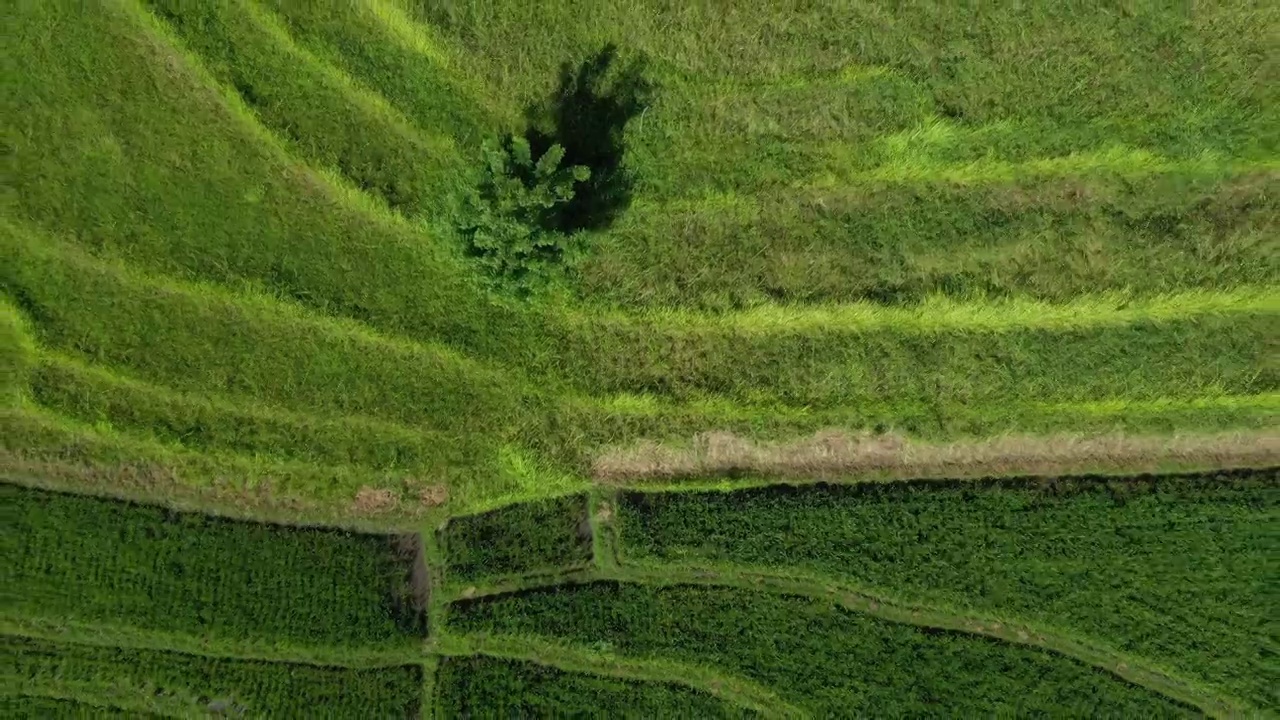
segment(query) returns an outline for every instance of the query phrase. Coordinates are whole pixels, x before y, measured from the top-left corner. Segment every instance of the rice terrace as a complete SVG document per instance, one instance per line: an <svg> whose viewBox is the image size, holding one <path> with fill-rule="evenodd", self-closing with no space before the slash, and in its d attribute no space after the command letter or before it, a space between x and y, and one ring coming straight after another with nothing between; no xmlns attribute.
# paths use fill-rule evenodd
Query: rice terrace
<svg viewBox="0 0 1280 720"><path fill-rule="evenodd" d="M15 0L5 10L0 273L0 555L0 717L508 718L513 717L1280 717L1280 4L1252 0L1085 2L613 0Z"/></svg>

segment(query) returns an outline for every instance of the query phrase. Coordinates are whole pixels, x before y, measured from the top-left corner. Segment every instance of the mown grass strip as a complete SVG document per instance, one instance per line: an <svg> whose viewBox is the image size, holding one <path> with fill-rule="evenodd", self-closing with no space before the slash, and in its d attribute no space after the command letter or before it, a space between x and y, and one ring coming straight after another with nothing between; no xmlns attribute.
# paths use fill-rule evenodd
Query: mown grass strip
<svg viewBox="0 0 1280 720"><path fill-rule="evenodd" d="M967 634L926 630L851 612L828 601L729 588L684 585L659 587L612 582L597 582L454 602L448 615L451 632L488 637L532 637L577 648L604 648L625 656L669 659L743 675L772 689L802 709L819 714L854 711L874 714L878 708L919 713L942 705L950 712L1035 712L1039 709L1082 713L1133 712L1148 716L1187 716L1192 709L1065 656Z"/></svg>
<svg viewBox="0 0 1280 720"><path fill-rule="evenodd" d="M779 697L777 693L741 677L736 677L705 666L686 664L665 659L647 658L631 658L601 650L587 651L533 637L490 637L445 635L435 638L435 651L446 657L482 656L540 664L566 671L635 681L680 685L718 697L739 707L770 717L804 717L804 713Z"/></svg>
<svg viewBox="0 0 1280 720"><path fill-rule="evenodd" d="M1008 407L1033 398L1042 402L1082 402L1106 397L1146 399L1274 392L1277 379L1269 364L1277 315L1269 302L1261 300L1236 312L1194 314L1173 318L1135 316L1122 323L1061 327L967 328L931 332L885 325L862 329L800 327L763 334L741 327L580 317L557 341L563 352L556 359L556 372L585 394L604 395L623 393L662 395L681 401L697 401L715 397L737 403L777 404L821 410L855 406L912 419L908 433L973 414L967 407Z"/></svg>
<svg viewBox="0 0 1280 720"><path fill-rule="evenodd" d="M1052 647L1080 657L1079 643L1115 649L1106 666L1143 664L1165 667L1216 694L1228 693L1265 706L1270 686L1254 658L1266 648L1268 561L1276 546L1267 529L1280 517L1280 486L1275 468L1162 476L933 481L842 486L776 486L729 492L671 493L622 493L617 508L622 564L660 562L699 567L713 576L721 572L829 578L834 587L846 582L900 606L918 604L961 616L976 613L1014 624L1031 623L1059 638Z"/></svg>
<svg viewBox="0 0 1280 720"><path fill-rule="evenodd" d="M1166 323L1220 315L1263 315L1280 322L1280 290L1262 285L1217 291L1193 290L1141 298L1119 293L1093 293L1060 303L1023 299L988 302L963 302L935 295L916 305L899 308L867 303L853 303L812 307L780 305L766 305L731 313L700 313L677 310L661 310L634 316L616 312L582 312L578 319L582 324L603 321L645 323L667 331L703 329L729 331L747 336L806 334L819 330L846 333L892 329L923 334L948 334L968 331L994 333L1040 330L1071 331L1146 323Z"/></svg>
<svg viewBox="0 0 1280 720"><path fill-rule="evenodd" d="M337 716L415 717L420 713L422 670L420 665L359 669L247 661L161 651L113 648L43 641L5 636L0 643L10 663L6 663L5 684L26 692L49 692L75 694L131 693L156 699L157 709L183 708L183 714L212 713L250 714L256 716L288 716L306 714L320 707Z"/></svg>
<svg viewBox="0 0 1280 720"><path fill-rule="evenodd" d="M502 716L527 716L545 714L568 716L584 715L654 717L740 717L754 715L720 701L711 695L682 685L650 682L569 672L541 664L479 655L468 657L445 657L441 664L436 716L444 718Z"/></svg>
<svg viewBox="0 0 1280 720"><path fill-rule="evenodd" d="M16 559L3 581L6 614L17 617L131 627L249 642L356 647L411 647L426 636L426 592L414 569L415 555L407 552L400 538L330 529L282 526L225 519L88 496L72 495L5 484L0 486L9 520L3 531L5 554Z"/></svg>
<svg viewBox="0 0 1280 720"><path fill-rule="evenodd" d="M1110 476L1230 468L1268 468L1280 464L1280 438L1272 417L1264 428L1255 430L1165 436L1117 434L1020 436L1007 435L984 439L939 443L909 439L893 434L849 433L833 428L802 438L779 442L757 441L722 432L697 435L692 443L664 445L652 442L607 449L593 459L593 477L607 484L643 483L646 488L688 489L706 484L720 488L750 487L781 479L800 484L835 480L846 484L891 479L926 479L945 480L1024 475L1047 477L1091 472Z"/></svg>

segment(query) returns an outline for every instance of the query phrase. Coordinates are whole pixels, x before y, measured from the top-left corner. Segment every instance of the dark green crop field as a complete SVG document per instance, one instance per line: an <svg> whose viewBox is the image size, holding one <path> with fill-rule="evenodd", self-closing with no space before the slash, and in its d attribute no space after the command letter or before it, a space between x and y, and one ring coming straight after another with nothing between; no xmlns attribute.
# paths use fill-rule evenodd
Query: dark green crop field
<svg viewBox="0 0 1280 720"><path fill-rule="evenodd" d="M89 3L15 2L0 35L0 613L5 652L0 715L19 717L830 717L834 716L1271 717L1280 711L1276 592L1280 551L1280 84L1274 81L1280 5L1243 0L1189 3L673 2L666 0L105 0Z"/></svg>
<svg viewBox="0 0 1280 720"><path fill-rule="evenodd" d="M166 716L176 712L248 715L259 717L301 716L322 706L341 716L405 717L417 714L421 700L422 667L412 666L365 669L339 668L206 657L169 652L50 643L4 636L3 653L6 657L5 684L24 692L115 697L131 704L131 708L153 709Z"/></svg>
<svg viewBox="0 0 1280 720"><path fill-rule="evenodd" d="M332 529L298 528L243 522L88 497L3 485L6 556L14 560L4 570L4 606L9 616L80 625L126 626L158 631L199 635L214 641L239 641L330 646L407 646L427 633L421 603L416 608L412 579L413 550L404 553L390 536L356 534Z"/></svg>
<svg viewBox="0 0 1280 720"><path fill-rule="evenodd" d="M1108 715L1175 716L1186 711L1144 688L1135 688L1100 671L1042 651L1033 651L982 639L899 626L805 598L765 595L736 588L648 587L599 582L463 602L450 608L450 623L457 631L490 635L533 635L645 657L660 656L717 666L767 685L797 706L820 717L835 715L928 714L931 707L961 713L1039 714L1062 711L1083 716Z"/></svg>
<svg viewBox="0 0 1280 720"><path fill-rule="evenodd" d="M923 601L955 610L1032 621L1082 637L1103 640L1125 653L1161 658L1184 673L1200 677L1264 704L1271 692L1265 658L1274 643L1267 636L1272 614L1267 587L1276 581L1274 529L1280 525L1280 473L1270 471L1129 479L1084 478L1048 483L1012 479L983 488L969 483L778 487L723 493L629 493L618 503L622 553L638 562L658 560L712 567L723 565L831 578L890 597Z"/></svg>
<svg viewBox="0 0 1280 720"><path fill-rule="evenodd" d="M478 656L463 658L447 658L442 663L436 680L439 694L436 711L439 717L518 717L563 715L622 717L744 717L749 715L700 692L676 686L572 673L541 665Z"/></svg>

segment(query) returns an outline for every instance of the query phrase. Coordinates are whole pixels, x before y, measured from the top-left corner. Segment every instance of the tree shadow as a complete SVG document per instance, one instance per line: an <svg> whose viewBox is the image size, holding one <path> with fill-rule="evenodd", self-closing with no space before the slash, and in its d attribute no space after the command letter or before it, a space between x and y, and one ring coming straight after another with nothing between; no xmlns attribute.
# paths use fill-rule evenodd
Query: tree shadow
<svg viewBox="0 0 1280 720"><path fill-rule="evenodd" d="M556 143L564 148L563 167L582 165L590 169L590 178L576 184L573 198L545 215L544 229L566 233L607 227L630 205L635 182L634 173L623 165L625 131L627 124L647 107L656 88L644 75L646 63L643 57L636 57L622 65L616 44L610 43L580 63L576 69L570 61L562 64L556 91L548 98L527 108L525 137L535 158L540 157Z"/></svg>

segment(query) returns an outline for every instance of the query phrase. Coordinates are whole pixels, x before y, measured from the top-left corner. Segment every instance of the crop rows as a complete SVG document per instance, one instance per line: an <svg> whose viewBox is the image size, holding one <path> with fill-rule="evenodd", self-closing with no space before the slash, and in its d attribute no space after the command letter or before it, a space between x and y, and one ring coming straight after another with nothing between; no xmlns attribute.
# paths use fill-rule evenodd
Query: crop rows
<svg viewBox="0 0 1280 720"><path fill-rule="evenodd" d="M419 553L411 539L327 529L282 526L232 520L86 496L69 495L5 484L0 486L6 517L2 536L5 556L12 559L2 573L5 616L49 622L136 629L198 636L212 641L254 645L409 647L426 635L424 572L414 572Z"/></svg>
<svg viewBox="0 0 1280 720"><path fill-rule="evenodd" d="M189 715L204 714L259 717L302 717L321 709L329 717L417 717L421 703L423 672L421 664L361 669L210 657L155 650L112 648L66 643L54 643L0 635L0 655L4 657L3 681L8 694L65 696L74 699L81 696L121 698L133 710L152 711L164 715ZM49 700L10 701L31 711L33 706L50 706ZM58 702L58 712L79 710ZM95 706L93 716L102 716Z"/></svg>
<svg viewBox="0 0 1280 720"><path fill-rule="evenodd" d="M453 517L438 534L445 556L445 576L449 583L467 583L492 582L505 577L539 574L550 574L585 567L592 559L591 527L587 517L587 498L583 495L569 495L564 497L517 504L476 515Z"/></svg>
<svg viewBox="0 0 1280 720"><path fill-rule="evenodd" d="M598 717L699 718L742 717L750 715L705 693L676 685L574 673L534 663L481 656L444 658L436 675L436 718L588 716Z"/></svg>
<svg viewBox="0 0 1280 720"><path fill-rule="evenodd" d="M668 561L699 566L739 567L831 578L895 599L1039 623L1174 667L1255 702L1266 703L1270 684L1257 658L1266 651L1271 611L1266 590L1276 546L1270 529L1280 520L1280 484L1276 469L1159 477L896 483L843 486L780 486L731 492L624 493L617 504L623 557L637 562Z"/></svg>
<svg viewBox="0 0 1280 720"><path fill-rule="evenodd" d="M643 658L664 658L709 666L760 682L801 708L818 715L928 715L945 708L948 714L1056 714L1167 717L1189 715L1190 711L1146 689L1131 685L1101 670L1049 652L968 635L901 625L833 606L830 601L757 592L748 589L673 585L658 587L601 581L455 602L449 609L449 629L486 637L529 636Z"/></svg>

